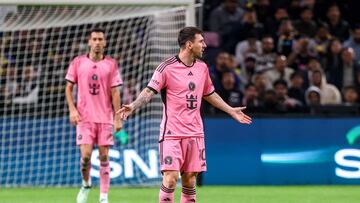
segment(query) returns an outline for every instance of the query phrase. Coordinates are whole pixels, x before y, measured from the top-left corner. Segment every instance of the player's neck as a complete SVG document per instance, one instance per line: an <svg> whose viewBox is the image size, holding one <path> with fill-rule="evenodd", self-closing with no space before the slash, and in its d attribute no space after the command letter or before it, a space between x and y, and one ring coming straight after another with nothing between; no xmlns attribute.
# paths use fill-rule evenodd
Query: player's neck
<svg viewBox="0 0 360 203"><path fill-rule="evenodd" d="M90 52L89 54L89 58L93 61L97 62L102 60L104 58L104 54L102 53L98 53Z"/></svg>
<svg viewBox="0 0 360 203"><path fill-rule="evenodd" d="M195 58L193 55L185 50L181 50L178 55L178 56L182 63L183 63L187 66L192 66L194 64Z"/></svg>

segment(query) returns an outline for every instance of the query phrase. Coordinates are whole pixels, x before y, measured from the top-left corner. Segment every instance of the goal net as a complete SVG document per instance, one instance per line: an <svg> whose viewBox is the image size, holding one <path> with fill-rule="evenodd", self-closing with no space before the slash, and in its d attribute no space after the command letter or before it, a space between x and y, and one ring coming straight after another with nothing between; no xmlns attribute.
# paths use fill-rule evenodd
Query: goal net
<svg viewBox="0 0 360 203"><path fill-rule="evenodd" d="M106 54L112 56L118 61L124 82L121 92L123 104L131 102L147 84L156 66L164 59L176 54L178 50L177 39L177 32L187 24L188 7L180 4L172 5L161 4L156 6L144 5L105 5L101 6L87 5L30 5L0 6L0 71L1 75L0 124L0 186L41 186L50 185L73 186L80 184L81 177L79 169L80 152L75 143L75 128L70 125L68 118L68 111L64 94L65 76L69 62L77 55L86 54L88 50L87 41L88 32L95 27L104 28L107 41ZM158 94L150 103L140 110L126 122L123 132L116 134L116 144L110 151L111 183L117 185L151 185L158 184L161 178L158 156L158 144L159 128L162 112L162 104ZM91 176L95 185L99 180L99 165L98 152L95 148L92 158Z"/></svg>

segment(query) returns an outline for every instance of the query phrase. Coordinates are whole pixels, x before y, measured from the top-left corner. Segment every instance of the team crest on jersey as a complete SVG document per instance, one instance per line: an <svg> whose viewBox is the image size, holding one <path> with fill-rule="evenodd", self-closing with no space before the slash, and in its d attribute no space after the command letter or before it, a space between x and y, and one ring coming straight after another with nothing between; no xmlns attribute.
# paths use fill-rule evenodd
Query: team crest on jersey
<svg viewBox="0 0 360 203"><path fill-rule="evenodd" d="M98 76L95 74L92 75L92 80L98 80Z"/></svg>
<svg viewBox="0 0 360 203"><path fill-rule="evenodd" d="M171 165L172 164L172 160L173 160L171 156L166 156L164 159L164 163L167 165Z"/></svg>
<svg viewBox="0 0 360 203"><path fill-rule="evenodd" d="M78 140L82 140L82 135L80 134L78 134Z"/></svg>
<svg viewBox="0 0 360 203"><path fill-rule="evenodd" d="M194 91L196 86L195 87L195 83L194 82L190 82L188 86L188 87L190 91Z"/></svg>

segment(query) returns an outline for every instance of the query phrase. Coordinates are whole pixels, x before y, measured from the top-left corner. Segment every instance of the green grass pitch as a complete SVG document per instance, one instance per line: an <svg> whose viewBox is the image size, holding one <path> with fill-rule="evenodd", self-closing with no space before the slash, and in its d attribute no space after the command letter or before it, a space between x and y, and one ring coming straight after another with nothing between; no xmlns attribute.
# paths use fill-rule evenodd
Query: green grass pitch
<svg viewBox="0 0 360 203"><path fill-rule="evenodd" d="M197 188L197 201L200 203L356 203L360 202L360 186L206 186ZM76 203L75 199L79 188L63 188L50 187L46 188L0 188L0 203ZM109 195L109 199L110 203L157 203L158 189L154 187L150 188L133 188L111 187ZM99 188L93 188L89 198L88 203L98 203ZM175 202L179 203L180 188L177 188L175 195Z"/></svg>

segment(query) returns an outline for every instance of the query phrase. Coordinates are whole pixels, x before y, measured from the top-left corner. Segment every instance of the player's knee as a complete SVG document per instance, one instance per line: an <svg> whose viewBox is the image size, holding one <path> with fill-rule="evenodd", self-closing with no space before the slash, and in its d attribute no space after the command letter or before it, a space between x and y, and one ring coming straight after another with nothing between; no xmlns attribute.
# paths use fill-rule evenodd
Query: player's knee
<svg viewBox="0 0 360 203"><path fill-rule="evenodd" d="M82 158L84 164L89 164L90 162L90 157L88 156L86 156Z"/></svg>
<svg viewBox="0 0 360 203"><path fill-rule="evenodd" d="M183 174L182 177L182 186L189 187L189 188L194 187L195 187L196 183L196 175L195 173L193 174Z"/></svg>
<svg viewBox="0 0 360 203"><path fill-rule="evenodd" d="M163 180L164 184L167 188L175 188L177 183L178 178L175 176L164 176Z"/></svg>
<svg viewBox="0 0 360 203"><path fill-rule="evenodd" d="M108 155L100 155L99 158L101 162L107 162L108 160Z"/></svg>

